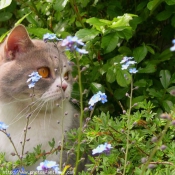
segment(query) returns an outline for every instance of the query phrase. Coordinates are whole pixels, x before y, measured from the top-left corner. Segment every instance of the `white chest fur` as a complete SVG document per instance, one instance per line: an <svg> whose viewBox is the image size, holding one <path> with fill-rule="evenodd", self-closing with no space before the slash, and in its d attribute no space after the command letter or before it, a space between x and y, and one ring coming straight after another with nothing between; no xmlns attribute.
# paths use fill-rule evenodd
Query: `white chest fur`
<svg viewBox="0 0 175 175"><path fill-rule="evenodd" d="M29 152L33 151L33 147L35 147L40 144L42 144L42 149L46 151L46 152L50 150L50 147L48 143L50 141L54 138L57 146L59 145L63 135L65 134L65 130L69 130L70 127L72 127L72 121L76 119L74 119L75 110L66 99L63 103L63 107L61 106L55 108L49 111L45 112L45 110L41 111L37 110L29 117L29 124L27 129L26 126L27 121L26 117L35 109L28 110L30 111L25 115L25 110L21 113L21 107L9 104L5 105L1 103L0 106L0 120L9 126L7 129L7 133L9 133L12 140L17 149L19 155L23 154L22 153L22 146L24 138L24 130L27 130L27 135L26 139L30 141L26 141L25 146L24 152ZM4 133L0 132L0 151L6 153L6 159L12 161L17 159L17 156L11 156L11 153L15 152L13 147L8 138ZM58 159L58 157L53 157L54 160ZM55 105L54 103L49 105ZM44 107L47 108L47 106Z"/></svg>

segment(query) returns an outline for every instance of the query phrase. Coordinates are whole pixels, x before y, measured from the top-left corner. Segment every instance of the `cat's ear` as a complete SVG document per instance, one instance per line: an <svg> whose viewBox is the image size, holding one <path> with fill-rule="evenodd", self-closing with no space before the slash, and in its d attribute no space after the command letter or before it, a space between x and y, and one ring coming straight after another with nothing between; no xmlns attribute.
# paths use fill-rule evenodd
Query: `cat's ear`
<svg viewBox="0 0 175 175"><path fill-rule="evenodd" d="M14 27L9 35L6 40L4 49L6 56L6 58L10 59L14 59L16 58L16 54L18 53L25 52L31 47L33 47L33 44L30 38L26 29L23 25L19 25L15 27Z"/></svg>

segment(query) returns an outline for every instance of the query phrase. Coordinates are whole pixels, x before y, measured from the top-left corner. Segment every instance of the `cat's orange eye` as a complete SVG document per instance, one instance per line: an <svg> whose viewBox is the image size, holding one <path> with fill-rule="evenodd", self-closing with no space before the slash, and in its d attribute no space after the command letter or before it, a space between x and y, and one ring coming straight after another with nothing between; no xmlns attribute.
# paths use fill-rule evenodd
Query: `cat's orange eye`
<svg viewBox="0 0 175 175"><path fill-rule="evenodd" d="M48 78L50 73L50 71L48 67L42 67L38 69L38 74L44 78Z"/></svg>
<svg viewBox="0 0 175 175"><path fill-rule="evenodd" d="M64 79L67 80L69 79L69 72L67 71L64 75Z"/></svg>

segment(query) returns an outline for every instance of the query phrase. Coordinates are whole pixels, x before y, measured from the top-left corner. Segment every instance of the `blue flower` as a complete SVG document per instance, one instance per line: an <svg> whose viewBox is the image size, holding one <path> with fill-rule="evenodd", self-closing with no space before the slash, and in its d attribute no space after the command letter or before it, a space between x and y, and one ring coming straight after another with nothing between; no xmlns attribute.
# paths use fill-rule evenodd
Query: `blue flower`
<svg viewBox="0 0 175 175"><path fill-rule="evenodd" d="M128 69L128 68L130 65L126 63L122 65L122 70L124 70Z"/></svg>
<svg viewBox="0 0 175 175"><path fill-rule="evenodd" d="M72 51L70 52L76 51L83 54L87 54L89 52L84 49L82 49L78 48L78 45L84 46L85 45L82 41L77 38L79 37L73 36L75 37L69 36L67 36L67 38L63 40L61 45L64 47L66 47L66 50Z"/></svg>
<svg viewBox="0 0 175 175"><path fill-rule="evenodd" d="M97 154L104 153L109 154L111 149L114 148L110 145L112 144L105 143L98 146L98 147L92 150L92 155Z"/></svg>
<svg viewBox="0 0 175 175"><path fill-rule="evenodd" d="M59 174L63 173L59 170L58 163L57 165L55 161L51 161L45 160L45 161L40 163L40 164L37 168L38 171L43 171L47 173L49 170L53 170L55 173Z"/></svg>
<svg viewBox="0 0 175 175"><path fill-rule="evenodd" d="M123 57L122 61L120 63L122 64L134 58L132 57L125 57L127 56Z"/></svg>
<svg viewBox="0 0 175 175"><path fill-rule="evenodd" d="M40 78L42 78L43 77L38 74L38 72L33 72L33 73L31 73L29 76L30 78L27 80L27 84L29 82L31 83L27 86L30 88L34 87L36 82L38 82ZM31 81L31 82L30 82Z"/></svg>
<svg viewBox="0 0 175 175"><path fill-rule="evenodd" d="M5 123L1 122L0 123L0 130L6 130L8 127Z"/></svg>
<svg viewBox="0 0 175 175"><path fill-rule="evenodd" d="M53 41L56 40L58 41L61 40L63 39L58 39L56 36L56 34L52 34L49 33L45 34L44 33L43 40L46 42L49 40Z"/></svg>
<svg viewBox="0 0 175 175"><path fill-rule="evenodd" d="M131 74L134 74L138 72L139 71L135 68L130 68L129 71Z"/></svg>
<svg viewBox="0 0 175 175"><path fill-rule="evenodd" d="M96 93L98 94L94 94L91 98L88 104L92 106L94 106L94 104L101 100L100 94Z"/></svg>
<svg viewBox="0 0 175 175"><path fill-rule="evenodd" d="M106 101L107 103L107 98L106 94L101 92L100 90L98 93L93 95L89 101L88 104L90 105L89 108L91 110L92 110L95 104L100 101L104 104Z"/></svg>
<svg viewBox="0 0 175 175"><path fill-rule="evenodd" d="M89 52L84 49L75 48L77 49L75 50L82 54L87 54Z"/></svg>
<svg viewBox="0 0 175 175"><path fill-rule="evenodd" d="M24 167L18 168L20 167L13 169L12 171L12 175L26 175L29 174L25 171Z"/></svg>
<svg viewBox="0 0 175 175"><path fill-rule="evenodd" d="M175 51L175 45L171 47L170 50L171 51Z"/></svg>
<svg viewBox="0 0 175 175"><path fill-rule="evenodd" d="M175 51L175 39L173 39L172 42L174 44L170 49L170 51Z"/></svg>
<svg viewBox="0 0 175 175"><path fill-rule="evenodd" d="M100 102L101 101L104 105L105 102L107 102L107 98L106 94L101 92L100 90L97 94L99 94L101 98Z"/></svg>
<svg viewBox="0 0 175 175"><path fill-rule="evenodd" d="M136 61L132 61L133 57L124 57L120 63L122 66L122 68L120 69L124 70L128 69L131 65L133 65L137 63ZM131 73L135 73L139 71L135 69L137 68L130 68L129 71Z"/></svg>
<svg viewBox="0 0 175 175"><path fill-rule="evenodd" d="M174 40L173 38L172 43L175 44L175 39Z"/></svg>

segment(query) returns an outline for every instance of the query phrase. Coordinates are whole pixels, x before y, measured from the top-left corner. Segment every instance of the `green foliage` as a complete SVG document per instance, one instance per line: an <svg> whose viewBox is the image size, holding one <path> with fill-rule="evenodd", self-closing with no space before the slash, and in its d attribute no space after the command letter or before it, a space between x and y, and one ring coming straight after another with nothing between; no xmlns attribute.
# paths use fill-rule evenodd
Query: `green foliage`
<svg viewBox="0 0 175 175"><path fill-rule="evenodd" d="M89 0L84 1L76 0L55 0L27 1L23 0L17 1L2 1L0 3L0 37L1 42L8 32L15 23L22 23L26 25L31 36L42 39L43 34L53 32L60 38L64 38L69 35L75 35L80 39L86 43L86 48L90 53L87 55L83 55L80 61L80 67L86 67L86 70L82 72L82 84L83 90L87 90L83 97L84 106L88 108L88 102L93 93L100 91L105 92L108 97L108 103L104 104L97 104L93 112L90 113L92 119L88 124L83 134L83 139L87 142L81 144L81 154L95 148L101 143L108 142L115 148L111 150L110 156L104 154L97 156L88 155L92 163L87 165L89 171L80 174L96 173L101 175L106 174L122 174L124 169L125 155L127 142L126 137L128 129L130 130L129 135L129 143L128 164L126 170L126 174L141 174L143 169L144 165L140 160L144 157L148 157L156 144L151 142L151 137L161 134L166 122L158 117L162 112L170 113L174 110L175 96L175 92L174 53L170 51L171 42L175 34L175 0L137 0L133 1L119 0L97 1ZM165 151L158 149L151 162L157 162L157 166L154 170L149 169L145 171L145 174L174 174L174 156L175 152L174 135L174 129L171 125L159 145L164 144L168 147ZM132 56L137 63L138 74L131 75L127 70L122 70L120 62L124 56ZM79 98L79 89L77 84L75 84L72 95L73 98ZM132 91L130 85L133 83L135 89L133 92L132 101L125 95ZM28 164L32 164L34 161L35 154L28 154ZM72 131L73 133L69 133L70 139L74 142L76 139L76 131ZM5 162L2 155L0 161L3 161L2 165L11 167L13 164ZM76 59L70 53L69 57L73 62ZM51 150L54 148L54 142L50 142ZM41 155L41 150L37 149L35 152ZM128 128L128 116L131 117ZM85 112L85 117L90 114ZM78 74L76 69L74 74ZM127 110L131 110L129 115ZM122 113L126 110L126 115ZM160 162L170 162L168 164ZM67 149L71 149L69 145Z"/></svg>

